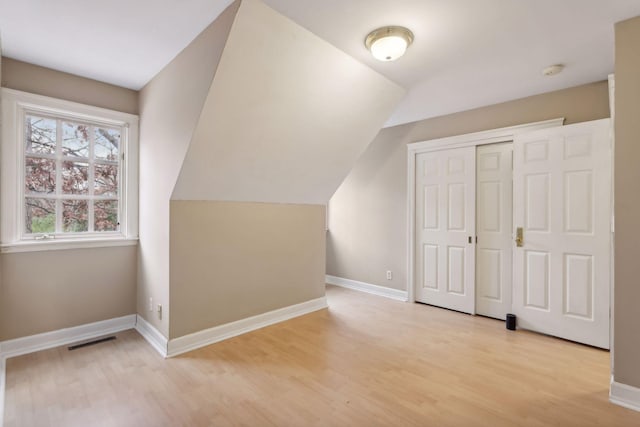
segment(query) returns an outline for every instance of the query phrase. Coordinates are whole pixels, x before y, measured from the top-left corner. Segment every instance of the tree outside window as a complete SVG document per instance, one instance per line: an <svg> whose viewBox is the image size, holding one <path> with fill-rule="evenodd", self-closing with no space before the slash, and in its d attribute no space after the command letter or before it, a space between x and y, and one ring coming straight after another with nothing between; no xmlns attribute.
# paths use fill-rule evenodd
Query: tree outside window
<svg viewBox="0 0 640 427"><path fill-rule="evenodd" d="M24 194L25 234L111 232L118 231L119 224L121 156L120 149L122 129L91 123L84 123L36 114L26 113L24 123Z"/></svg>

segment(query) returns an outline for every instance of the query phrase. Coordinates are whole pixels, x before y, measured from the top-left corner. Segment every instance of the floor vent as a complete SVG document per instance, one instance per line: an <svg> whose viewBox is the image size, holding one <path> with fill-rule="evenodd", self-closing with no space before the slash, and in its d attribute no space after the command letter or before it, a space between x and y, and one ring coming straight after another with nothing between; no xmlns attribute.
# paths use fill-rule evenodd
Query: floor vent
<svg viewBox="0 0 640 427"><path fill-rule="evenodd" d="M80 342L70 345L68 348L69 351L84 347L85 347L97 344L108 341L115 340L117 336L106 336L108 337L103 337L85 341Z"/></svg>

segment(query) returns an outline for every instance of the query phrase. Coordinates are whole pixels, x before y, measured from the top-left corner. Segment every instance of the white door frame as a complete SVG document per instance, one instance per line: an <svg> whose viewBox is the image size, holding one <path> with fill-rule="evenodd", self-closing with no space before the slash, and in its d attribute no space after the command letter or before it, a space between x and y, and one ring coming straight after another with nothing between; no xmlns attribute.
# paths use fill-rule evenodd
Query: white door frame
<svg viewBox="0 0 640 427"><path fill-rule="evenodd" d="M552 127L563 126L564 118L549 120L491 130L455 136L418 142L407 145L408 152L407 173L407 286L408 302L415 303L415 276L414 272L415 264L415 183L416 159L417 154L439 150L506 142L512 142L515 135L519 134Z"/></svg>
<svg viewBox="0 0 640 427"><path fill-rule="evenodd" d="M615 74L609 74L608 79L609 101L610 116L612 125L610 130L611 158L611 221L610 272L610 351L610 396L612 386L614 382L614 344L615 298L615 225L615 134Z"/></svg>

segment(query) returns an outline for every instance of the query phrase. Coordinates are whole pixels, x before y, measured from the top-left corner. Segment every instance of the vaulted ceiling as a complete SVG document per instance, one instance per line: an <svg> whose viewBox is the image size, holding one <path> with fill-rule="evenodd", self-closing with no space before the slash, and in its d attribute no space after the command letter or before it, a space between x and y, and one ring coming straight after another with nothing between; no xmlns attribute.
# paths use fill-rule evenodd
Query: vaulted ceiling
<svg viewBox="0 0 640 427"><path fill-rule="evenodd" d="M614 23L640 14L640 0L394 0L264 0L267 4L329 42L407 89L408 94L388 120L386 125L394 125L604 79L613 71ZM139 90L229 5L231 0L115 0L96 2L81 0L0 0L0 33L4 55L27 62ZM382 25L405 25L415 32L415 42L404 57L393 63L380 63L371 58L362 42L369 31ZM556 63L566 64L566 70L557 76L542 77L541 68Z"/></svg>

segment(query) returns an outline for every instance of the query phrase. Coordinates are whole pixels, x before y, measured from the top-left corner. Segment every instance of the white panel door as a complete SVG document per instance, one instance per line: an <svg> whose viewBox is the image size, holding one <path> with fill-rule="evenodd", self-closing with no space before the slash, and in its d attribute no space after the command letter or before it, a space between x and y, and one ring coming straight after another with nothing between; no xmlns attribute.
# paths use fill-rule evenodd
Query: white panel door
<svg viewBox="0 0 640 427"><path fill-rule="evenodd" d="M416 219L415 300L421 302L473 314L475 310L475 256L472 238L475 234L475 147L437 151L418 154L416 158Z"/></svg>
<svg viewBox="0 0 640 427"><path fill-rule="evenodd" d="M523 246L514 248L514 274L513 307L520 327L603 348L609 348L610 271L611 165L609 119L539 131L516 138L514 142L514 227L523 227Z"/></svg>
<svg viewBox="0 0 640 427"><path fill-rule="evenodd" d="M504 320L511 310L512 294L512 218L513 211L512 194L513 169L512 165L513 143L501 143L479 146L477 150L477 172L476 231L477 235L476 254L476 313L482 315Z"/></svg>

